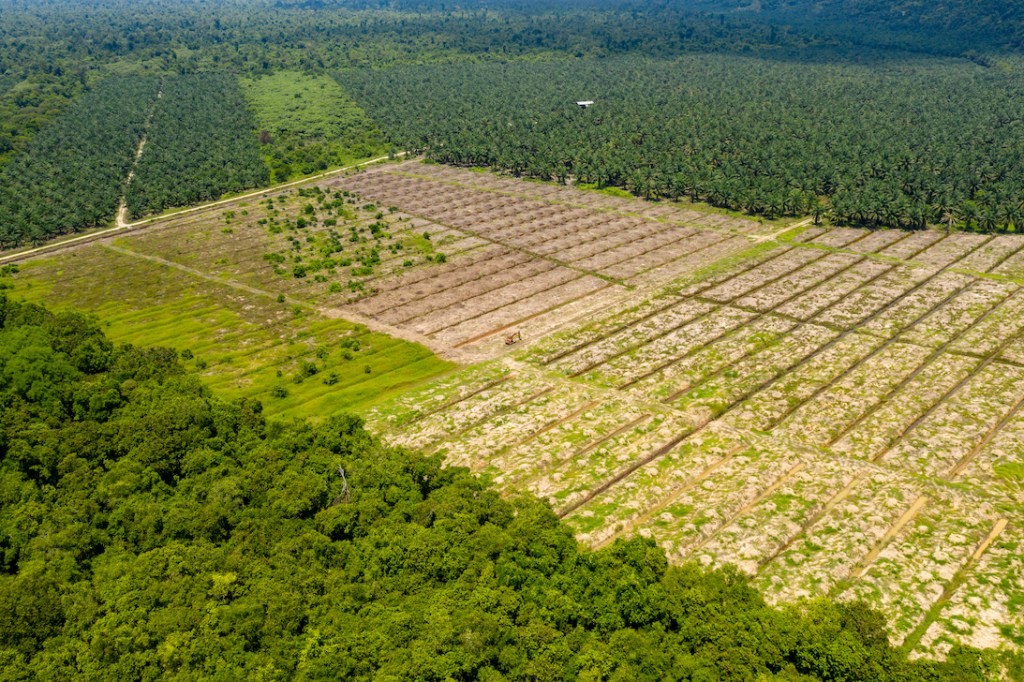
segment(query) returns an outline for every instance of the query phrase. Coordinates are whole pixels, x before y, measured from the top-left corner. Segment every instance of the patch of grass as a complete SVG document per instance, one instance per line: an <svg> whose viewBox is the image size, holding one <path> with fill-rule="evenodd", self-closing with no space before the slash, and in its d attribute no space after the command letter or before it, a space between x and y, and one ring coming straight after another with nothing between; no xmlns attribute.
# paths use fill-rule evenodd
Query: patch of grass
<svg viewBox="0 0 1024 682"><path fill-rule="evenodd" d="M635 198L633 194L622 188L612 186L600 187L595 183L581 183L574 186L583 190L592 191L603 194L623 198Z"/></svg>
<svg viewBox="0 0 1024 682"><path fill-rule="evenodd" d="M222 398L259 398L267 415L319 419L342 411L359 413L395 392L427 380L453 368L424 347L380 334L340 319L326 319L308 312L296 317L272 297L246 293L187 274L176 269L97 246L91 247L25 266L12 278L14 298L44 303L54 309L72 308L95 314L113 340L143 346L168 346L180 351L183 363L200 371L204 379ZM310 365L315 365L316 373L295 384L292 379ZM331 384L321 380L334 374Z"/></svg>
<svg viewBox="0 0 1024 682"><path fill-rule="evenodd" d="M1018 462L1004 462L994 466L993 470L996 476L1010 483L1018 485L1024 484L1024 463Z"/></svg>
<svg viewBox="0 0 1024 682"><path fill-rule="evenodd" d="M274 181L278 182L385 154L385 145L376 127L361 108L352 101L333 78L292 71L283 71L254 79L242 78L240 84L256 116L260 129L260 142Z"/></svg>

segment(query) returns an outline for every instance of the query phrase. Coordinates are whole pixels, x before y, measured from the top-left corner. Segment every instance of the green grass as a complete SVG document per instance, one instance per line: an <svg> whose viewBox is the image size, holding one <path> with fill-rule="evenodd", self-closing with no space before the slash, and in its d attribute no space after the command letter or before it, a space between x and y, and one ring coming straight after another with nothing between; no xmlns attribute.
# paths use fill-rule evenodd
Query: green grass
<svg viewBox="0 0 1024 682"><path fill-rule="evenodd" d="M611 186L600 187L595 183L580 183L574 186L583 190L593 191L610 196L624 198L635 198L633 194L622 188Z"/></svg>
<svg viewBox="0 0 1024 682"><path fill-rule="evenodd" d="M1010 483L1018 485L1024 484L1024 463L1016 462L1004 462L994 466L994 473L1000 478Z"/></svg>
<svg viewBox="0 0 1024 682"><path fill-rule="evenodd" d="M262 147L274 181L281 181L382 155L386 147L376 126L332 78L291 71L283 71L257 78L241 78L239 82L255 114L265 142Z"/></svg>
<svg viewBox="0 0 1024 682"><path fill-rule="evenodd" d="M278 303L274 297L248 293L194 277L179 270L96 246L26 265L10 281L14 298L43 303L54 309L75 309L94 314L114 341L142 346L168 346L183 354L183 363L198 370L211 388L225 399L254 398L262 401L266 415L320 419L342 411L359 413L395 394L450 370L455 366L434 356L427 348L379 333L340 319L328 319L306 312L296 316L289 305ZM314 365L316 373L303 377L303 366ZM287 392L282 398L273 393L278 386Z"/></svg>

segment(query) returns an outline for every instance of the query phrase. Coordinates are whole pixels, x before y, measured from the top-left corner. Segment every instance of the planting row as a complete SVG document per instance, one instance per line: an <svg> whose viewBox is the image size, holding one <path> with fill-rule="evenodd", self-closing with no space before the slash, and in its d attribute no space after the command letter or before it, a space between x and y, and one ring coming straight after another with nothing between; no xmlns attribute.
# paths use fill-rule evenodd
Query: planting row
<svg viewBox="0 0 1024 682"><path fill-rule="evenodd" d="M335 185L360 192L378 201L396 205L404 210L513 248L535 253L582 270L596 272L604 276L624 280L676 263L680 260L718 247L728 236L657 220L595 210L442 183L387 171L367 173L336 181Z"/></svg>

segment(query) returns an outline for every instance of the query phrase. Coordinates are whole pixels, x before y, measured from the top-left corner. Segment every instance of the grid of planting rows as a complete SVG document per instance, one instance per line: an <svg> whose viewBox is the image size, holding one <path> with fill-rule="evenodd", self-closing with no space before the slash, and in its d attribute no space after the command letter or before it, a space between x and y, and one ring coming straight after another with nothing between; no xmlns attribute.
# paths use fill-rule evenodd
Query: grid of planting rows
<svg viewBox="0 0 1024 682"><path fill-rule="evenodd" d="M760 230L760 223L553 186L536 184L445 167L408 163L332 181L331 186L353 191L381 205L393 205L408 214L458 232L482 243L479 249L464 253L443 270L434 269L415 279L404 275L382 283L381 294L354 305L352 310L413 331L457 348L486 340L527 322L534 333L560 323L567 313L603 308L607 296L624 293L626 286L662 283L709 265L749 247L750 241L742 235Z"/></svg>
<svg viewBox="0 0 1024 682"><path fill-rule="evenodd" d="M1024 512L1024 294L1017 280L1024 275L1024 237L811 228L789 241L747 242L749 253L689 279L677 270L675 283L644 289L616 309L575 322L497 360L434 381L371 412L368 420L399 443L446 455L452 462L492 476L500 485L544 495L577 529L581 540L599 547L629 533L653 537L677 561L737 564L780 601L818 594L867 599L891 616L895 636L918 654L941 655L954 643L1019 646L1024 636ZM361 177L360 191L377 192L401 208L507 246L517 253L554 242L520 203L504 222L490 223L474 208L517 198L557 192L567 216L551 230L629 213L602 196L428 165L413 172ZM701 227L696 232L734 238L730 229ZM582 214L573 212L592 196L602 205ZM436 180L417 177L429 173L450 183L440 196ZM573 261L561 254L558 266L571 269Z"/></svg>

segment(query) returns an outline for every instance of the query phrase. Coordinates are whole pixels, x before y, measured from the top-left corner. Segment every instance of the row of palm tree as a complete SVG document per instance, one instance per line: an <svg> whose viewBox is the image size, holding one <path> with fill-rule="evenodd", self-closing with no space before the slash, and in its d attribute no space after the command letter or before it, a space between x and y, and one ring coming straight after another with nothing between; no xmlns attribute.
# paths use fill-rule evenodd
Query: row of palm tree
<svg viewBox="0 0 1024 682"><path fill-rule="evenodd" d="M159 78L126 76L107 79L81 98L57 119L39 132L25 151L13 159L0 173L0 248L28 242L40 242L58 235L108 223L113 218L123 191L123 182L132 165L138 144L143 134L148 114L158 92Z"/></svg>
<svg viewBox="0 0 1024 682"><path fill-rule="evenodd" d="M1024 118L1018 112L1024 97L1024 77L1012 71L985 70L974 63L930 60L876 65L828 64L810 65L717 55L697 55L672 60L618 59L526 63L433 65L346 72L337 77L380 124L395 146L420 150L438 162L491 167L522 176L623 188L645 198L686 198L763 216L812 215L854 225L918 228L936 224L985 231L1015 231L1024 225L1020 205L1024 192ZM572 101L585 96L597 103L582 111Z"/></svg>

